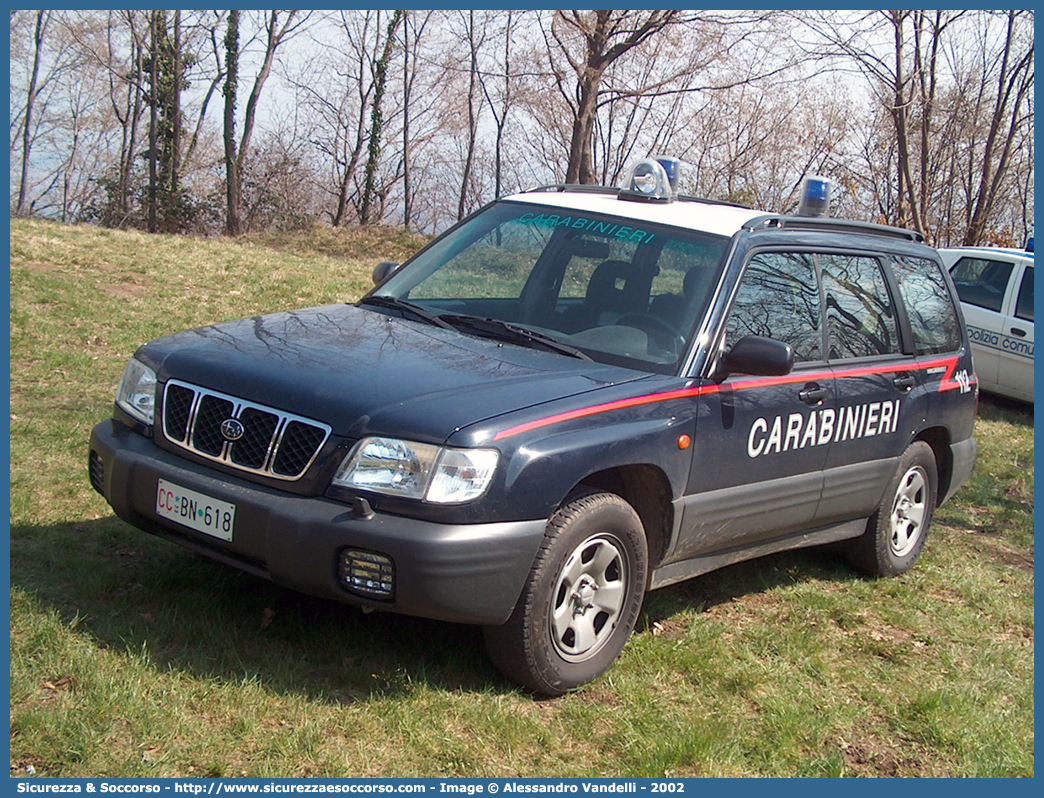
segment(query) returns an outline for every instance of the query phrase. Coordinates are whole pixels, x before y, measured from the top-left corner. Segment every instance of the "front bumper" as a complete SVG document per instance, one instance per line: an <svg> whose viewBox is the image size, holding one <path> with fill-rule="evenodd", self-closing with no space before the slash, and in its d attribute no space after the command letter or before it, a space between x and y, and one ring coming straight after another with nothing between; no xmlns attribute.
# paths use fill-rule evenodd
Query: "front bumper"
<svg viewBox="0 0 1044 798"><path fill-rule="evenodd" d="M111 420L96 425L90 439L92 485L104 496L118 516L134 526L241 569L304 593L400 613L469 624L498 625L509 619L544 535L546 520L483 524L449 525L378 513L365 520L354 515L350 506L318 496L308 497L288 494L205 468L157 447L150 440ZM226 542L158 517L156 510L157 481L161 478L236 506L233 540ZM394 595L390 600L373 600L352 593L338 581L338 559L345 548L373 551L391 558L395 569Z"/></svg>

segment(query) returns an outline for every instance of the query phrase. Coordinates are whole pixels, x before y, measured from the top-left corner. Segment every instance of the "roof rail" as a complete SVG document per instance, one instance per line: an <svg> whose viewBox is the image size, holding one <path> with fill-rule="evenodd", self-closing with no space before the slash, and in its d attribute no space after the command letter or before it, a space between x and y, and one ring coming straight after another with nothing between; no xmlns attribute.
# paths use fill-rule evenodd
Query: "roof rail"
<svg viewBox="0 0 1044 798"><path fill-rule="evenodd" d="M608 194L618 194L621 188L615 187L608 187L596 185L580 184L549 184L525 190L523 193L535 193L542 192L546 193L561 192L589 193Z"/></svg>
<svg viewBox="0 0 1044 798"><path fill-rule="evenodd" d="M743 227L752 232L761 229L802 229L829 232L844 232L875 235L923 243L925 238L918 232L901 228L853 220L817 217L765 215L752 218Z"/></svg>
<svg viewBox="0 0 1044 798"><path fill-rule="evenodd" d="M586 184L549 184L525 190L521 193L533 193L544 192L548 193L557 192L612 194L619 194L621 190L619 187L609 187ZM675 200L685 202L697 202L703 204L750 209L750 207L723 200L715 200L688 195L681 194L674 196Z"/></svg>

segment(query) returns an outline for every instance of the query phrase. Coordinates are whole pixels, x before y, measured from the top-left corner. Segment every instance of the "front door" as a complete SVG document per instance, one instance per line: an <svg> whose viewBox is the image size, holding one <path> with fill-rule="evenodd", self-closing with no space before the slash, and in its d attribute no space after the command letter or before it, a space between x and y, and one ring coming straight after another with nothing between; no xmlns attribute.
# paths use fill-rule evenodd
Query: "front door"
<svg viewBox="0 0 1044 798"><path fill-rule="evenodd" d="M813 254L763 250L750 257L726 322L726 346L750 334L782 340L794 347L796 364L793 373L780 378L733 374L718 385L708 382L699 399L696 439L678 543L669 558L675 561L747 545L807 528L815 516L822 492L823 472L832 432L828 424L835 407L834 380L824 358L820 287Z"/></svg>

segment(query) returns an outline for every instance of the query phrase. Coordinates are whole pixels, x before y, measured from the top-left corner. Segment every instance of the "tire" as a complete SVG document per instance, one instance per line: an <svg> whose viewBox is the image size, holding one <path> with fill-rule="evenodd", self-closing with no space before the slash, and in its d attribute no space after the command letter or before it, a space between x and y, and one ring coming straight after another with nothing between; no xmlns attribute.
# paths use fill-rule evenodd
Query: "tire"
<svg viewBox="0 0 1044 798"><path fill-rule="evenodd" d="M904 573L911 568L922 550L930 527L936 505L938 485L937 464L931 447L926 442L916 441L907 448L878 508L868 521L866 530L862 536L851 541L847 552L850 563L863 572L875 576L892 576Z"/></svg>
<svg viewBox="0 0 1044 798"><path fill-rule="evenodd" d="M509 620L502 626L484 628L485 645L493 662L505 676L538 695L557 696L601 676L616 659L635 626L645 592L648 561L647 544L642 524L635 510L616 494L590 491L567 499L549 522L523 591Z"/></svg>

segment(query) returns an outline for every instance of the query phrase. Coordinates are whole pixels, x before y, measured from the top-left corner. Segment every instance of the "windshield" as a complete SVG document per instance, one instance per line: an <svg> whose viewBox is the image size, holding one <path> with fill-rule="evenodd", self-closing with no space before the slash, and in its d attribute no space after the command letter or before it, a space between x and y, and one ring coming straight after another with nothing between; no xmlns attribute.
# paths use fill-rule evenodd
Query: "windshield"
<svg viewBox="0 0 1044 798"><path fill-rule="evenodd" d="M425 249L375 292L375 296L405 300L403 317L425 322L422 310L430 315L425 321L443 326L445 320L464 333L483 335L489 326L459 324L459 316L491 319L544 336L602 362L665 373L675 373L697 321L708 303L728 242L726 238L608 216L503 201L486 209ZM513 342L526 345L528 339L519 335ZM391 308L394 304L386 301L380 307Z"/></svg>

